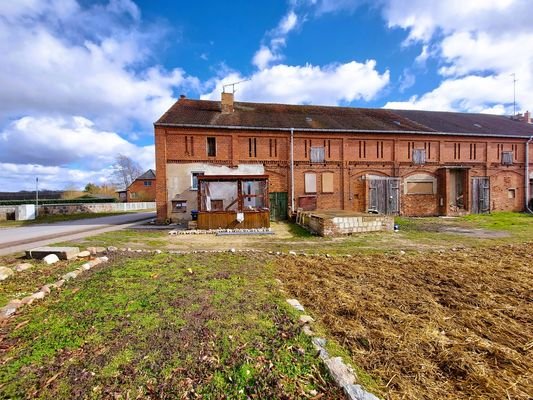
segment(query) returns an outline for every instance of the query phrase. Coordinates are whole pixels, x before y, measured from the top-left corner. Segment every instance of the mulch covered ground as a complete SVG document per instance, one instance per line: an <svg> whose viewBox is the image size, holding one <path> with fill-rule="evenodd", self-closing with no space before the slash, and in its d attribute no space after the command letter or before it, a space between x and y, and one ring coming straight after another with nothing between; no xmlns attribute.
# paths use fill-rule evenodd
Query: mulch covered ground
<svg viewBox="0 0 533 400"><path fill-rule="evenodd" d="M278 261L277 274L289 293L301 301L324 326L328 333L349 351L353 362L378 380L377 389L386 399L533 399L533 243L489 248L439 252L355 255L351 258L286 257Z"/></svg>

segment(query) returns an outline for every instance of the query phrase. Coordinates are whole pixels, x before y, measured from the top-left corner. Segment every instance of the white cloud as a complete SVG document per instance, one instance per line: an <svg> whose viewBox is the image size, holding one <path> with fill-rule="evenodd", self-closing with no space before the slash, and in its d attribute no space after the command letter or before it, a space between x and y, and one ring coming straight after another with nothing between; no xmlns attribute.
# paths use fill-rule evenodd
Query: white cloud
<svg viewBox="0 0 533 400"><path fill-rule="evenodd" d="M282 51L286 44L286 38L289 33L296 28L299 21L299 16L292 10L289 11L280 21L277 27L267 33L266 36L270 38L268 45L262 44L253 56L252 63L260 70L267 68L272 64L283 59Z"/></svg>
<svg viewBox="0 0 533 400"><path fill-rule="evenodd" d="M291 10L284 17L280 22L278 28L279 34L281 35L285 35L295 28L298 21L298 17L295 12Z"/></svg>
<svg viewBox="0 0 533 400"><path fill-rule="evenodd" d="M69 188L82 189L88 183L102 184L109 183L109 176L113 173L111 168L96 170L83 170L79 169L54 166L44 166L36 164L20 164L0 162L0 168L3 172L0 182L4 188L11 188L15 187L19 190L35 190L35 178L39 177L39 189L62 190ZM60 175L61 180L57 179Z"/></svg>
<svg viewBox="0 0 533 400"><path fill-rule="evenodd" d="M479 113L489 110L497 111L500 113L509 112L509 107L504 107L501 102L508 104L512 102L513 93L509 86L509 79L506 75L481 77L482 76L469 76L457 79L443 81L437 88L420 96L412 96L408 101L398 102L388 102L384 108L403 109L410 109L452 111L460 110Z"/></svg>
<svg viewBox="0 0 533 400"><path fill-rule="evenodd" d="M73 163L87 168L100 169L109 167L113 162L116 155L120 153L129 156L137 161L146 168L152 168L154 161L154 145L139 147L127 141L115 132L97 130L93 122L83 117L76 117L24 117L14 121L0 133L0 159L4 162L27 164L36 164L47 167L58 166L66 166Z"/></svg>
<svg viewBox="0 0 533 400"><path fill-rule="evenodd" d="M292 66L280 64L259 71L248 77L249 81L241 83L238 88L237 100L244 101L275 102L296 104L301 103L332 105L359 100L371 100L389 83L390 75L388 70L380 74L376 69L376 62L368 59L364 64L354 61L343 64L333 64L321 67L308 64L304 66ZM231 73L225 77L212 82L215 87L212 91L201 96L202 99L219 100L223 84L241 80L244 78L236 73Z"/></svg>
<svg viewBox="0 0 533 400"><path fill-rule="evenodd" d="M255 66L262 71L264 69L273 62L281 58L278 54L274 55L269 47L262 45L258 51L255 54L252 61Z"/></svg>
<svg viewBox="0 0 533 400"><path fill-rule="evenodd" d="M386 107L451 110L460 111L507 113L512 112L512 98L513 90L511 73L516 73L519 80L517 87L517 110L531 108L533 104L533 25L530 18L531 1L523 0L473 0L469 1L457 0L440 1L434 0L414 0L407 2L400 0L385 0L383 7L383 14L387 21L389 27L399 27L409 31L405 44L423 43L423 50L414 62L421 63L432 57L441 65L437 72L445 78L434 90L402 102L389 102Z"/></svg>
<svg viewBox="0 0 533 400"><path fill-rule="evenodd" d="M114 132L99 131L90 120L82 117L55 117L24 117L11 123L0 135L0 168L3 172L0 178L0 185L9 190L32 190L35 181L35 177L39 177L41 187L51 189L63 189L71 187L82 188L89 182L100 184L109 183L115 156L120 153L128 156L138 162L145 169L154 168L154 145L138 146L127 141Z"/></svg>
<svg viewBox="0 0 533 400"><path fill-rule="evenodd" d="M45 0L39 1L24 0L23 2L2 2L0 13L6 12L7 18L0 18L0 54L9 55L0 62L0 102L3 106L0 111L0 125L8 119L22 115L46 115L50 113L68 115L84 115L107 129L129 128L134 124L140 124L151 134L151 124L175 101L173 90L179 87L197 87L198 81L178 68L169 71L157 66L142 68L143 63L148 60L150 43L158 38L159 32L142 31L138 26L139 11L136 5L128 0L113 0L105 6L95 5L88 9L82 9L76 1ZM126 26L121 26L123 18L129 21Z"/></svg>

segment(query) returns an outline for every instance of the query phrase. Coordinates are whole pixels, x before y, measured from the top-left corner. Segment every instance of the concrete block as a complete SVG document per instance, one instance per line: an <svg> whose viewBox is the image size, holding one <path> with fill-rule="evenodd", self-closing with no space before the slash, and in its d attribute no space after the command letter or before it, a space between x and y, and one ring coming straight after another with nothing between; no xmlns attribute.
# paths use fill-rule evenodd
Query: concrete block
<svg viewBox="0 0 533 400"><path fill-rule="evenodd" d="M54 254L60 259L65 260L69 260L75 258L80 252L78 247L40 247L35 249L26 250L26 257L36 259L42 259L50 254Z"/></svg>
<svg viewBox="0 0 533 400"><path fill-rule="evenodd" d="M35 204L23 204L25 205L20 205L16 206L15 211L15 220L19 221L34 220L35 220L36 216L35 211Z"/></svg>

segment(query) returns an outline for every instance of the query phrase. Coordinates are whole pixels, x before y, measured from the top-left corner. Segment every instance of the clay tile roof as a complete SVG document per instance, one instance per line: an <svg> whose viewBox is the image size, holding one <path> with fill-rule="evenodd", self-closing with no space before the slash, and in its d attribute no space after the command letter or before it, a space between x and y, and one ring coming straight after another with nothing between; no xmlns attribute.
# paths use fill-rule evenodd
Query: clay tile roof
<svg viewBox="0 0 533 400"><path fill-rule="evenodd" d="M290 129L335 130L390 131L410 131L444 133L465 133L502 136L506 135L533 136L533 125L518 122L504 116L441 112L377 109L342 107L235 102L233 113L222 113L220 102L214 101L187 99L180 99L157 121L155 125L202 126L237 128Z"/></svg>

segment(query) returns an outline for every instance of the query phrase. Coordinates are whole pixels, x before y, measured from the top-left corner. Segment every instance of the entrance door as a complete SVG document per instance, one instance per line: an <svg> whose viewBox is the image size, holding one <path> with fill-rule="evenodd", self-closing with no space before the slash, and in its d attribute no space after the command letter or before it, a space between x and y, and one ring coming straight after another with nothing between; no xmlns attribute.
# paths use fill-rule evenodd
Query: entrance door
<svg viewBox="0 0 533 400"><path fill-rule="evenodd" d="M384 214L398 214L400 210L400 178L378 177L369 178L369 206L368 210Z"/></svg>
<svg viewBox="0 0 533 400"><path fill-rule="evenodd" d="M472 213L480 214L481 213L488 213L490 210L490 183L488 177L473 177L472 180Z"/></svg>
<svg viewBox="0 0 533 400"><path fill-rule="evenodd" d="M287 192L273 192L269 194L270 206L270 220L273 221L286 220L288 213L288 197Z"/></svg>

